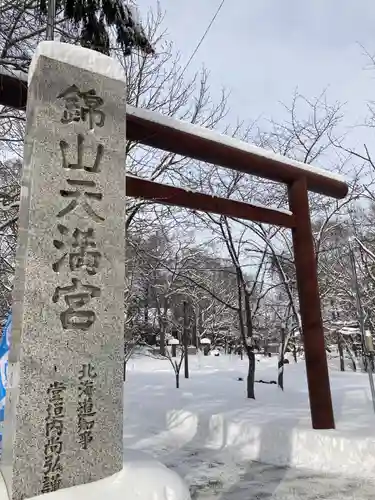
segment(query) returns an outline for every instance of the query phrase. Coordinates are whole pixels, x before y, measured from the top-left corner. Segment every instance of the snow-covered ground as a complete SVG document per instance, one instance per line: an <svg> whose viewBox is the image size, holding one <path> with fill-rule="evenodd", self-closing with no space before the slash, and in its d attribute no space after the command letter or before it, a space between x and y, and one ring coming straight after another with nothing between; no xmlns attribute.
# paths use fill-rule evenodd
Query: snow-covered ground
<svg viewBox="0 0 375 500"><path fill-rule="evenodd" d="M256 401L245 398L245 382L237 379L246 375L246 360L241 361L238 356L205 357L200 355L190 357L190 378L186 381L182 369L180 389L176 389L173 371L168 361L139 357L130 360L125 391L125 413L124 434L125 446L150 453L183 476L190 486L193 498L237 500L265 497L289 498L293 496L311 498L370 498L375 490L371 480L375 475L375 417L372 406L367 374L349 372L341 373L335 368L336 360L331 361L331 382L337 429L329 431L313 431L311 427L304 361L285 365L285 392L280 391L276 385L256 384ZM277 358L258 358L256 380L277 380ZM253 460L271 465L256 464Z"/></svg>
<svg viewBox="0 0 375 500"><path fill-rule="evenodd" d="M102 500L106 498L114 500L190 500L190 494L186 485L179 475L151 457L141 452L133 450L124 450L124 465L121 471L113 475L97 481L67 488L36 496L29 500ZM0 473L0 500L10 500L3 476Z"/></svg>

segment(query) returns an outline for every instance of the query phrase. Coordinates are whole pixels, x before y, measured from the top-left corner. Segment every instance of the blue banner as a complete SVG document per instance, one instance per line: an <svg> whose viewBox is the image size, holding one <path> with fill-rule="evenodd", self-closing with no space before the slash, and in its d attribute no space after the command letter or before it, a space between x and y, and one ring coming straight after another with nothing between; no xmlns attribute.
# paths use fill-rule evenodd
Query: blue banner
<svg viewBox="0 0 375 500"><path fill-rule="evenodd" d="M12 316L10 312L4 326L0 343L0 422L4 421L4 413L6 393L8 373L8 355L10 347L11 332L12 320Z"/></svg>

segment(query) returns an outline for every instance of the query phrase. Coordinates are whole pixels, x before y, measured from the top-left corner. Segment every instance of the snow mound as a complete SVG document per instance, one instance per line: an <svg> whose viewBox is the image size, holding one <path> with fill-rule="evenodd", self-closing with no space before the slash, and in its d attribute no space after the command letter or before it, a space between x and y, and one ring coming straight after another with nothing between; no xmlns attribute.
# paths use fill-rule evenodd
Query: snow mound
<svg viewBox="0 0 375 500"><path fill-rule="evenodd" d="M338 357L330 360L330 379L336 424L336 430L312 430L305 367L303 361L286 365L284 374L285 390L281 392L275 384L256 384L256 400L247 400L246 387L247 360L235 355L230 356L223 354L219 356L189 357L190 379L181 379L181 389L175 389L173 371L168 374L168 361L141 357L136 359L124 387L127 408L124 435L126 446L154 453L157 458L163 461L165 456L189 480L189 474L195 475L195 469L206 470L207 464L215 462L217 471L231 470L233 459L238 466L248 467L252 461L295 469L308 470L318 474L341 475L369 480L375 478L375 419L367 373L342 372L338 370ZM256 379L271 380L277 376L277 359L257 356Z"/></svg>
<svg viewBox="0 0 375 500"><path fill-rule="evenodd" d="M35 497L32 499L47 500L102 500L107 498L111 500L190 500L190 493L183 480L175 473L156 460L143 453L132 450L126 450L123 469L118 473L104 479L90 483L60 490ZM0 475L0 500L9 500L5 484Z"/></svg>
<svg viewBox="0 0 375 500"><path fill-rule="evenodd" d="M100 74L113 79L125 82L125 76L124 71L119 62L110 57L92 50L83 47L55 41L43 41L38 45L31 62L28 74L28 84L30 85L31 80L37 64L38 59L42 56L78 67L94 73Z"/></svg>

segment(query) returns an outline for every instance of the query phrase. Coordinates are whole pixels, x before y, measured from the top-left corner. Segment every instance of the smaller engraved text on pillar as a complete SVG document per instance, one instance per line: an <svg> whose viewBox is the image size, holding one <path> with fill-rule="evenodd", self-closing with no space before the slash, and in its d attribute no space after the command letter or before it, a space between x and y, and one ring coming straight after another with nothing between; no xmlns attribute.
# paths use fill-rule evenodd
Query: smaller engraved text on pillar
<svg viewBox="0 0 375 500"><path fill-rule="evenodd" d="M63 450L63 442L62 438L64 427L65 408L64 399L64 392L66 388L62 382L55 381L49 385L47 392L47 415L45 419L45 438L44 455L43 474L42 493L46 493L58 490L61 486L63 469L61 461L61 454Z"/></svg>
<svg viewBox="0 0 375 500"><path fill-rule="evenodd" d="M94 401L95 393L95 379L97 378L97 374L91 363L83 364L79 373L78 402L77 416L78 422L78 439L82 450L87 450L94 437L94 431L96 410Z"/></svg>

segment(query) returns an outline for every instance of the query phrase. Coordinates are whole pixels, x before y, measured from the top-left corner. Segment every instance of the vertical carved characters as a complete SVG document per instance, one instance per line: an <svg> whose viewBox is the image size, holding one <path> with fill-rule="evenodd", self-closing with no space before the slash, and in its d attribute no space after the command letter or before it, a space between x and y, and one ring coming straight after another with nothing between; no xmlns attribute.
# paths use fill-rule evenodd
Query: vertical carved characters
<svg viewBox="0 0 375 500"><path fill-rule="evenodd" d="M95 422L95 416L96 414L94 402L95 382L97 375L94 368L91 364L83 364L79 374L79 393L77 417L78 417L78 433L80 444L82 449L87 450L89 445L93 439L93 429Z"/></svg>
<svg viewBox="0 0 375 500"><path fill-rule="evenodd" d="M93 163L89 166L85 160L85 134L77 133L76 154L72 154L72 146L62 139L58 142L61 155L61 167L66 174L65 183L57 194L66 200L66 204L56 215L56 229L52 244L56 251L56 258L52 264L53 271L58 275L64 268L70 275L70 283L61 283L56 287L51 300L66 307L59 313L62 330L88 331L96 321L95 303L101 297L101 289L88 281L99 272L103 254L97 247L95 224L101 224L105 220L100 213L100 203L104 196L97 187L95 177L101 170L101 164L104 153L104 145L97 144ZM61 488L63 467L60 456L63 452L63 439L65 410L64 395L66 387L62 381L55 381L48 386L45 426L45 442L42 493L52 492ZM73 84L57 96L65 102L60 122L65 125L82 122L88 124L90 131L96 126L103 127L106 117L101 107L104 103L103 99L97 95L94 89L83 91ZM82 450L87 450L94 437L95 414L95 381L97 374L92 363L82 365L78 374L77 429L77 440ZM74 213L79 222L70 228L69 214Z"/></svg>
<svg viewBox="0 0 375 500"><path fill-rule="evenodd" d="M71 278L72 285L60 286L56 287L52 300L55 304L63 294L68 308L60 314L62 329L86 330L92 326L96 318L94 309L82 308L90 304L92 297L100 297L100 289L81 282L79 272L84 271L91 276L98 272L102 255L96 247L94 226L87 226L87 217L94 223L101 223L105 219L98 213L96 205L102 200L103 196L96 188L96 182L90 177L86 179L72 177L75 172L85 173L89 175L100 172L101 162L104 152L103 144L97 144L95 160L92 166L86 166L84 159L84 148L85 138L83 134L77 134L76 158L70 162L68 156L70 145L64 140L60 140L60 147L62 162L62 168L70 174L66 181L68 187L60 190L60 195L67 200L66 206L57 213L57 218L61 219L73 211L77 211L83 226L71 228L64 224L57 223L57 231L61 234L53 240L54 247L63 253L52 265L54 272L59 273L62 265L66 264L71 273L79 273ZM80 91L76 85L72 85L57 97L64 100L65 106L61 120L63 124L84 121L88 116L90 129L95 125L103 127L105 119L104 111L97 109L103 105L103 99L96 95L96 91L92 89L86 92Z"/></svg>
<svg viewBox="0 0 375 500"><path fill-rule="evenodd" d="M85 92L79 90L77 86L74 84L58 95L58 99L64 99L65 103L65 108L61 119L61 123L66 124L83 121L89 120L89 126L90 130L94 128L94 126L103 127L105 122L105 115L102 110L98 109L103 105L104 102L102 98L96 95L96 92L93 88Z"/></svg>
<svg viewBox="0 0 375 500"><path fill-rule="evenodd" d="M63 468L60 460L63 449L63 444L62 437L64 426L65 409L64 398L65 385L61 382L55 382L51 383L47 391L48 404L47 409L47 415L45 419L45 427L46 443L44 449L43 480L42 489L42 493L46 493L58 490L61 486Z"/></svg>

